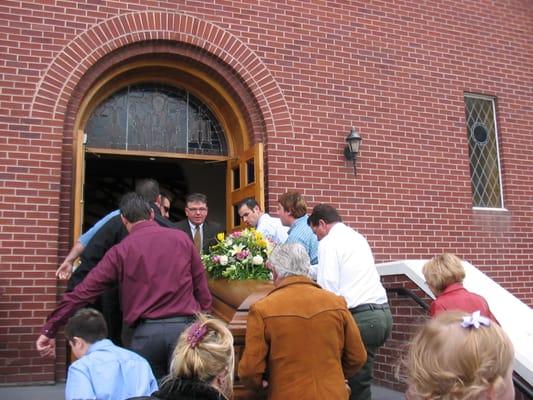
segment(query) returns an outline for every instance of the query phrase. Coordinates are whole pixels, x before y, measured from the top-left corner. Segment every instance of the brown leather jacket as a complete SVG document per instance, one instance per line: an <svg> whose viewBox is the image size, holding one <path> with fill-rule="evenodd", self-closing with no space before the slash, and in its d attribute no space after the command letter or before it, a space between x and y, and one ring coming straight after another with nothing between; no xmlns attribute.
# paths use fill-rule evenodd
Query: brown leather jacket
<svg viewBox="0 0 533 400"><path fill-rule="evenodd" d="M345 299L325 290L304 276L293 276L284 279L277 287L264 298L250 307L247 324L245 348L239 367L239 376L245 385L257 389L261 388L262 380L268 381L268 399L347 399L349 394L344 379L355 374L366 361L366 353L359 330L347 308Z"/></svg>

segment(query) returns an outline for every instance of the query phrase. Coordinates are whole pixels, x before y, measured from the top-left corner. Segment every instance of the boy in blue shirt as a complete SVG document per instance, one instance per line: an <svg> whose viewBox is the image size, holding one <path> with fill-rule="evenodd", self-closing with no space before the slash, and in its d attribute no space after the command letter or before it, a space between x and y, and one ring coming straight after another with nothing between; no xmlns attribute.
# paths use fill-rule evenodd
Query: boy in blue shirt
<svg viewBox="0 0 533 400"><path fill-rule="evenodd" d="M65 335L70 345L72 352L79 359L71 364L68 371L65 393L65 400L83 399L118 400L138 396L147 396L157 390L158 386L150 366L144 358L133 352L114 345L107 337L107 329L105 321L101 313L93 309L86 308L80 310L70 318L65 328Z"/></svg>

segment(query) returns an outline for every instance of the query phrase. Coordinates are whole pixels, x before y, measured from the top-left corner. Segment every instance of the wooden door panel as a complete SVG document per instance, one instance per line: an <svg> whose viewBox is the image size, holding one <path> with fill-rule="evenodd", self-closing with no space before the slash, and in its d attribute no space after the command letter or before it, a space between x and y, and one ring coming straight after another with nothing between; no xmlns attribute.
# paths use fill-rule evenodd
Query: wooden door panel
<svg viewBox="0 0 533 400"><path fill-rule="evenodd" d="M262 209L264 209L264 188L263 143L257 143L237 157L228 161L227 168L226 182L227 192L226 230L229 232L245 228L238 216L236 208L240 201L248 197L254 197Z"/></svg>

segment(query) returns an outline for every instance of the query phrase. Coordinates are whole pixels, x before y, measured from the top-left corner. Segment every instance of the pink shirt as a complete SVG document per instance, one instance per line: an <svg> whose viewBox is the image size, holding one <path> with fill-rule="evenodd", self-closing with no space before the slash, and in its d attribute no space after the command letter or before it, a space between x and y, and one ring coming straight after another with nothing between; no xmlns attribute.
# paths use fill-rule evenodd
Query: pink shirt
<svg viewBox="0 0 533 400"><path fill-rule="evenodd" d="M490 311L488 304L485 299L481 296L466 290L461 283L455 283L448 286L432 303L430 309L430 316L434 317L445 311L462 311L470 313L479 310L482 315L491 319L496 322L497 321Z"/></svg>
<svg viewBox="0 0 533 400"><path fill-rule="evenodd" d="M210 310L213 299L208 289L205 271L199 255L192 242L185 233L179 230L160 227L155 221L143 221L134 225L129 235L118 244L112 247L79 285L71 292L65 293L59 305L50 315L42 330L43 334L50 338L55 337L57 330L80 308L95 301L102 292L116 282L119 284L124 323L132 326L141 319L157 319L174 316L193 315L197 312Z"/></svg>

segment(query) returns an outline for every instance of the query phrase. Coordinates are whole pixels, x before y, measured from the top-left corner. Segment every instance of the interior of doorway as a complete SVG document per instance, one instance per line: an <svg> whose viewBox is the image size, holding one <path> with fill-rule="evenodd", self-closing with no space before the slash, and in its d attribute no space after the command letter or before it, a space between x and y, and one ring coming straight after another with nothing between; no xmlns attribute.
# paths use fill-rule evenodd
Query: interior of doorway
<svg viewBox="0 0 533 400"><path fill-rule="evenodd" d="M84 205L83 228L83 233L102 217L111 211L117 209L121 196L135 188L135 180L143 178L152 178L158 181L161 187L171 192L174 196L170 212L170 219L176 222L185 218L184 210L186 194L197 192L207 195L209 211L208 219L219 222L226 227L226 162L175 158L149 157L137 157L131 156L87 153L85 159Z"/></svg>

